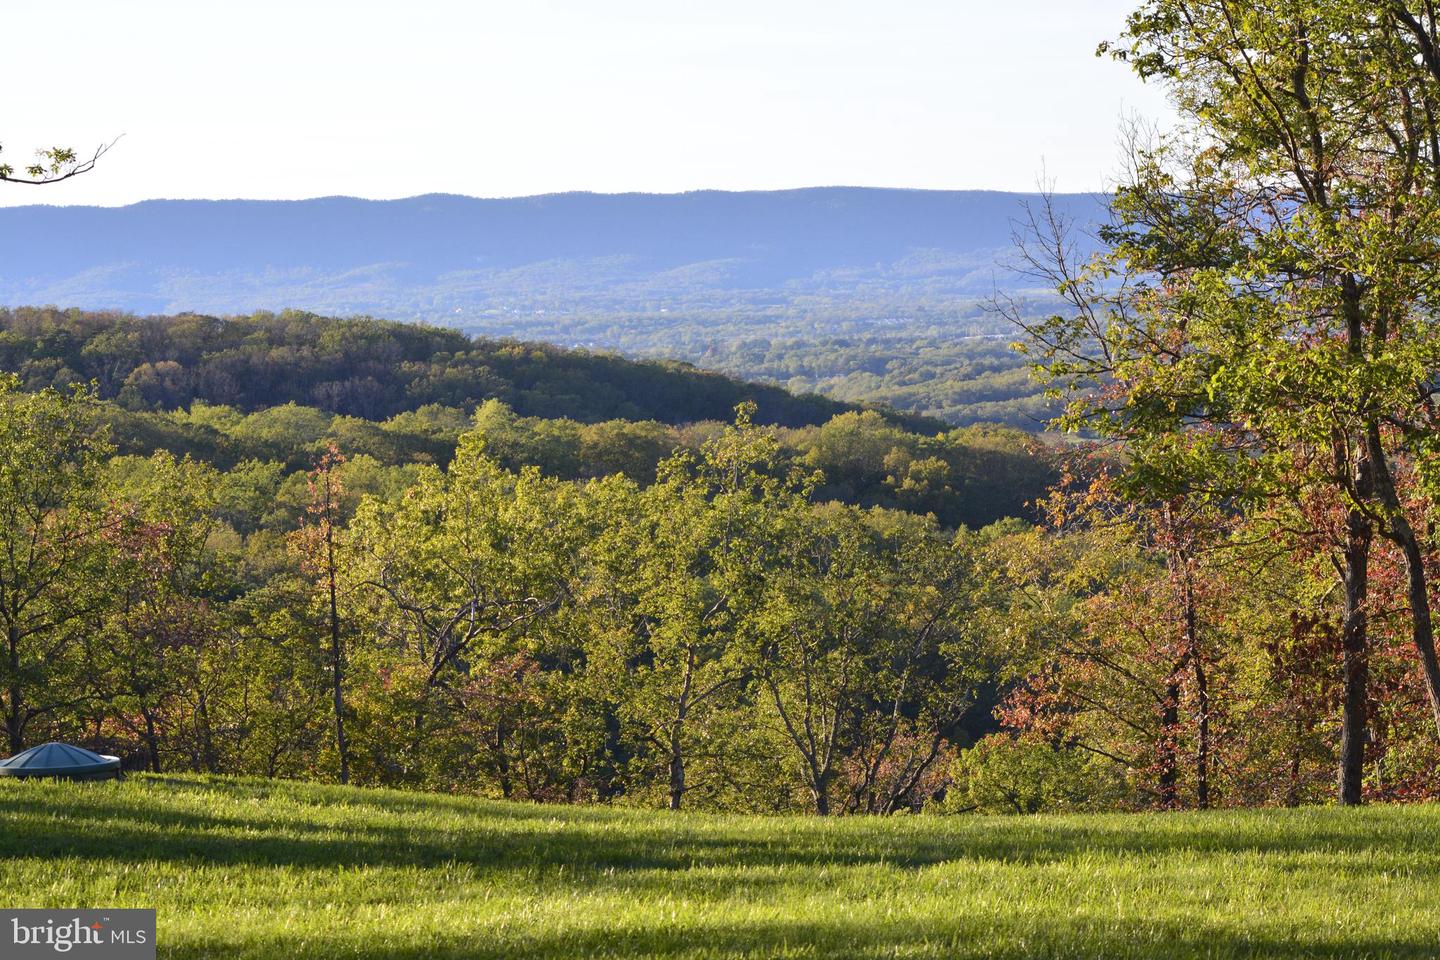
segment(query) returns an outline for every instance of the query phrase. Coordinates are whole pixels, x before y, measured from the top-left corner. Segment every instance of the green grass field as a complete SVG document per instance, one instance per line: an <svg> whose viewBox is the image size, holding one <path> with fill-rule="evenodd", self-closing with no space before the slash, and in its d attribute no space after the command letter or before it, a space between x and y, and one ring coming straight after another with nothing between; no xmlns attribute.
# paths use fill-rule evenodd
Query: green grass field
<svg viewBox="0 0 1440 960"><path fill-rule="evenodd" d="M368 958L499 957L1440 957L1440 807L1426 807L1021 818L923 817L834 820L733 817L502 804L451 797L246 780L165 776L90 785L0 781L0 884L8 907L157 907L161 957Z"/></svg>

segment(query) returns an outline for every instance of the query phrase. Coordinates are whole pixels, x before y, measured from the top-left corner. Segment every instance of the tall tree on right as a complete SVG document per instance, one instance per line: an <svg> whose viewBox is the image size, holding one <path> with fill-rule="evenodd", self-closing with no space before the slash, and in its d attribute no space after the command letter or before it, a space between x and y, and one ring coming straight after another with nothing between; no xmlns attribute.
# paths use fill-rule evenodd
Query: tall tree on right
<svg viewBox="0 0 1440 960"><path fill-rule="evenodd" d="M1371 553L1378 537L1392 542L1405 558L1410 629L1436 728L1440 732L1440 680L1429 607L1425 541L1429 504L1406 488L1434 489L1437 444L1431 383L1440 353L1432 303L1440 244L1440 80L1424 66L1435 24L1394 4L1212 0L1149 0L1133 13L1119 42L1101 48L1169 92L1181 122L1166 134L1135 133L1099 258L1077 264L1064 240L1065 226L1041 210L1031 262L1058 284L1071 310L1037 322L1025 320L1040 367L1073 397L1065 422L1125 442L1129 490L1137 499L1191 498L1246 510L1279 499L1329 501L1334 523L1303 535L1328 546L1340 585L1343 701L1338 780L1341 803L1360 803L1367 722Z"/></svg>

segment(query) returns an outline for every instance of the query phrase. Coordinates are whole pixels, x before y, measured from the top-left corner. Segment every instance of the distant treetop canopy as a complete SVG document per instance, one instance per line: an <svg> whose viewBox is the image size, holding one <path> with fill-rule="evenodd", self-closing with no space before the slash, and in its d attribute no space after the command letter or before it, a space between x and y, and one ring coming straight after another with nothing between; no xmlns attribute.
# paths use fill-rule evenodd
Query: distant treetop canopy
<svg viewBox="0 0 1440 960"><path fill-rule="evenodd" d="M0 368L17 372L27 390L95 381L101 396L134 411L188 408L196 399L249 411L291 402L329 412L375 420L434 404L470 409L491 398L502 400L522 415L595 422L613 419L654 420L670 424L729 419L736 404L749 398L758 404L757 422L792 427L820 424L856 406L812 395L795 396L776 386L749 383L673 361L634 361L610 354L568 350L544 344L471 337L453 329L364 318L338 319L292 311L223 318L195 315L142 317L112 312L19 308L0 310ZM944 425L921 418L886 415L896 422L935 433Z"/></svg>

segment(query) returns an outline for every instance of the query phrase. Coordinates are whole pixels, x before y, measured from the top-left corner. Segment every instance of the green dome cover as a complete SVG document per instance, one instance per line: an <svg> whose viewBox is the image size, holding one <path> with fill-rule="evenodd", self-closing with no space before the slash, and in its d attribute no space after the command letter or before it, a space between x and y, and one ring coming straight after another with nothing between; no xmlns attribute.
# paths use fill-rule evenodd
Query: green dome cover
<svg viewBox="0 0 1440 960"><path fill-rule="evenodd" d="M0 776L22 777L55 777L73 779L103 779L119 776L120 758L113 756L102 755L68 744L52 742L31 748L0 762Z"/></svg>

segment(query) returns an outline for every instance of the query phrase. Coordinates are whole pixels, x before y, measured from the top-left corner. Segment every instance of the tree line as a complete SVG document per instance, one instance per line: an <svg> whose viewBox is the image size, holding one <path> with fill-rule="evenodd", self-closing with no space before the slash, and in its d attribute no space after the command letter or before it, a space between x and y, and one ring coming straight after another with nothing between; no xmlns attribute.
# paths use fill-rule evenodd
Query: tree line
<svg viewBox="0 0 1440 960"><path fill-rule="evenodd" d="M985 649L961 609L975 597L977 534L944 531L931 517L813 500L814 476L782 456L776 433L753 425L748 404L729 428L662 461L648 486L618 474L581 483L504 467L487 454L483 430L467 432L447 467L418 466L401 489L357 498L346 486L345 455L329 449L307 474L304 505L268 571L237 561L240 539L218 510L227 474L189 457L117 458L93 416L94 393L23 392L11 376L0 393L0 627L5 631L4 724L11 750L58 736L119 752L133 765L468 790L541 800L616 800L753 809L811 808L817 812L888 811L922 804L933 793L988 674Z"/></svg>
<svg viewBox="0 0 1440 960"><path fill-rule="evenodd" d="M472 410L430 404L377 422L287 403L246 413L228 406L195 402L187 409L159 412L127 410L109 401L91 406L96 425L105 427L118 455L147 457L159 450L204 461L235 476L229 497L232 519L245 532L260 524L293 515L305 471L331 443L342 448L354 467L366 466L366 485L399 483L421 464L448 465L465 431L482 430L491 456L513 471L530 465L563 480L585 480L621 472L642 484L654 481L660 462L680 448L695 450L726 426L712 420L675 426L655 421L607 420L593 421L522 416L502 401L491 398ZM904 430L874 411L842 413L819 425L774 429L785 457L825 474L814 497L935 515L943 527L981 526L1007 516L1026 516L1056 476L1053 444L1011 428L983 424L929 435Z"/></svg>
<svg viewBox="0 0 1440 960"><path fill-rule="evenodd" d="M1344 698L1333 568L1274 534L1272 515L1250 517L1224 504L1133 499L1129 457L1079 450L1042 504L1041 524L1009 518L978 529L945 526L929 514L824 498L825 472L786 448L782 428L756 426L746 405L733 423L661 458L650 477L567 478L501 460L507 439L483 408L447 462L386 467L326 442L306 469L288 476L252 461L227 469L175 454L115 455L94 391L27 393L11 376L0 390L0 700L10 750L60 738L121 755L132 769L209 771L460 791L541 801L829 813L1179 807L1317 802L1332 792ZM1372 622L1365 797L1399 799L1432 797L1437 740L1417 702L1425 696L1401 616ZM1371 596L1393 607L1404 595L1403 556L1376 549Z"/></svg>
<svg viewBox="0 0 1440 960"><path fill-rule="evenodd" d="M29 390L94 383L100 396L133 411L188 409L196 400L248 412L288 403L370 420L382 420L429 405L469 408L494 397L528 416L596 421L608 419L653 420L673 424L727 419L737 402L755 400L758 422L793 426L816 424L855 407L814 395L795 396L777 387L749 383L673 361L631 361L614 354L562 349L548 344L468 336L454 329L365 318L332 319L294 310L232 318L195 315L137 317L126 313L21 307L0 309L0 369L15 372ZM934 432L938 422L886 414L894 423Z"/></svg>

